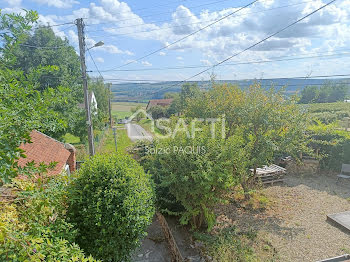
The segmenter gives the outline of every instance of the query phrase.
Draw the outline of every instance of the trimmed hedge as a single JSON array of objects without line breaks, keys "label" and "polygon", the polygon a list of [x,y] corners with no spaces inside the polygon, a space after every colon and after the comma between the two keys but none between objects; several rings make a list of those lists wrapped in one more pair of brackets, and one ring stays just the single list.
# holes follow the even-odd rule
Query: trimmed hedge
[{"label": "trimmed hedge", "polygon": [[78,178],[73,182],[70,196],[71,202],[69,213],[70,220],[75,224],[78,230],[76,241],[86,252],[105,261],[125,261],[129,259],[131,253],[139,244],[139,240],[145,236],[147,227],[151,223],[154,213],[154,193],[152,183],[150,177],[136,161],[125,155],[116,155],[97,155],[86,162],[78,172]]}]

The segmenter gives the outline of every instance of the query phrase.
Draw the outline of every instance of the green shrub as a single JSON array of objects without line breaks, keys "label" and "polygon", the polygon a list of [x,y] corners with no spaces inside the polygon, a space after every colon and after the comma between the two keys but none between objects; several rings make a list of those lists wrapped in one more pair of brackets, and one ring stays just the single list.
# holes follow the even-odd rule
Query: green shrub
[{"label": "green shrub", "polygon": [[187,137],[185,133],[180,133],[174,138],[163,139],[154,142],[153,147],[146,149],[148,155],[141,160],[145,167],[152,173],[156,184],[157,201],[161,210],[173,214],[181,215],[180,223],[185,224],[190,223],[194,228],[198,228],[203,225],[207,225],[209,229],[215,224],[215,218],[214,209],[217,204],[223,201],[223,195],[240,182],[241,176],[247,171],[246,162],[243,158],[244,154],[241,150],[242,142],[238,136],[232,136],[228,140],[224,140],[220,137],[213,139],[210,133],[210,127],[202,126],[204,132],[197,132],[195,138]]},{"label": "green shrub", "polygon": [[308,132],[311,138],[310,142],[310,146],[315,149],[318,149],[320,154],[320,164],[322,169],[332,170],[336,171],[340,171],[341,165],[344,163],[350,163],[350,133],[346,131],[337,129],[337,126],[334,124],[326,125],[319,122],[317,124],[310,127],[309,128]]},{"label": "green shrub", "polygon": [[28,181],[15,180],[11,186],[13,191],[19,191],[18,195],[15,201],[0,200],[0,261],[56,261],[69,262],[73,261],[90,262],[96,261],[91,257],[87,258],[77,244],[73,243],[76,232],[71,224],[66,221],[66,188],[69,181],[67,176],[63,175],[59,175],[50,179],[47,183],[35,183]]},{"label": "green shrub", "polygon": [[86,162],[78,172],[77,179],[73,182],[70,199],[71,203],[69,214],[70,219],[76,226],[78,230],[77,243],[87,252],[106,261],[124,261],[129,259],[131,253],[138,245],[139,241],[146,233],[147,226],[151,223],[154,212],[154,208],[153,203],[154,195],[151,179],[136,162],[127,155],[97,155]]}]

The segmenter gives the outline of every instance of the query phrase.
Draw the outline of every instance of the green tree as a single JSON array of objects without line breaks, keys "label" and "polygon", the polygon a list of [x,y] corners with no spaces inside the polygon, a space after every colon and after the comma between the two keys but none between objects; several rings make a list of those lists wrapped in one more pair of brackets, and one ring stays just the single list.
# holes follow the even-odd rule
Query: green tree
[{"label": "green tree", "polygon": [[20,144],[30,141],[29,134],[31,130],[36,129],[51,135],[64,133],[65,125],[65,120],[61,114],[55,110],[55,106],[64,104],[67,98],[66,89],[61,87],[56,89],[49,88],[42,92],[37,91],[31,77],[25,76],[22,71],[10,69],[15,60],[12,51],[26,35],[30,29],[30,25],[37,19],[37,14],[28,10],[24,16],[9,14],[0,14],[1,27],[5,32],[0,39],[4,46],[0,49],[1,53],[0,58],[0,140],[0,179],[2,183],[7,183],[18,174],[17,159],[24,154],[19,148]]},{"label": "green tree", "polygon": [[241,176],[241,183],[244,188],[246,193],[249,191],[249,186],[256,174],[256,169],[261,166],[271,163],[277,155],[288,154],[298,158],[298,152],[307,151],[307,139],[305,133],[308,121],[307,113],[298,106],[294,97],[290,98],[285,98],[283,90],[276,92],[273,88],[266,90],[258,84],[254,84],[244,91],[235,86],[225,85],[214,85],[213,89],[196,99],[189,100],[187,109],[185,111],[187,116],[202,118],[216,118],[224,115],[226,120],[227,132],[226,137],[228,138],[236,134],[237,132],[243,134],[244,146],[244,150],[247,160],[248,166],[254,170],[252,173],[248,172],[243,176]]},{"label": "green tree", "polygon": [[316,102],[318,100],[319,94],[319,88],[316,86],[306,86],[301,92],[301,94],[300,103],[304,104]]},{"label": "green tree", "polygon": [[61,39],[60,37],[56,36],[51,27],[41,26],[34,30],[34,34],[28,35],[24,42],[17,45],[13,52],[16,58],[12,68],[14,69],[23,71],[25,75],[28,75],[39,68],[43,68],[40,74],[35,75],[35,82],[39,83],[38,90],[44,90],[48,87],[55,88],[59,86],[71,87],[71,95],[78,96],[79,100],[82,101],[81,74],[79,57],[76,53],[75,49],[69,43],[67,39]]},{"label": "green tree", "polygon": [[200,89],[196,83],[193,84],[187,83],[183,85],[180,94],[180,107],[181,111],[184,110],[187,106],[187,104],[188,100],[196,97],[200,95],[201,93]]}]

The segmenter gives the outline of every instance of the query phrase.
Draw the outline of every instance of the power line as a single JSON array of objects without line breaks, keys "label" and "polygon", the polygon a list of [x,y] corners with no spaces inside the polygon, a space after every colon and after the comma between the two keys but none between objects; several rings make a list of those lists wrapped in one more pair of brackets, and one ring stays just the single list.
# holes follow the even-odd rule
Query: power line
[{"label": "power line", "polygon": [[[243,81],[266,81],[287,80],[312,80],[321,78],[325,78],[346,77],[350,77],[350,74],[329,74],[331,75],[326,75],[306,76],[301,76],[287,77],[267,78],[257,78],[230,80],[217,80],[220,81],[238,81],[236,82]],[[162,80],[142,79],[137,79],[133,80],[127,79],[110,78],[104,80],[109,81],[121,81],[148,82],[159,82],[157,83],[166,82],[172,82],[181,83],[184,81],[166,81]],[[208,81],[203,81],[206,82],[210,82]],[[342,80],[343,78],[339,79]]]},{"label": "power line", "polygon": [[[159,31],[169,29],[175,27],[179,27],[198,24],[205,22],[212,22],[216,20],[210,20],[208,21],[202,21],[194,23],[186,24],[179,25],[162,28],[154,29],[146,31],[140,31],[131,33],[119,34],[105,34],[102,36],[107,36],[111,37],[123,35],[131,35],[140,33],[145,32]],[[254,12],[250,12],[243,14],[234,16],[238,17],[251,14],[263,13],[268,11],[272,11],[278,9],[299,5],[311,2],[313,1],[305,1],[303,2],[302,2],[286,5],[276,7],[263,10]],[[126,26],[118,27],[113,27],[107,28],[108,30],[113,29],[120,29],[133,27],[138,26],[143,26],[146,24],[144,23],[142,24],[138,24]],[[93,32],[98,32],[105,31],[105,29],[99,29],[97,30],[92,30],[86,31],[90,33]],[[151,22],[152,23],[167,22],[171,22],[174,20],[165,20],[161,21]],[[190,17],[194,17],[197,15],[193,15],[189,16],[184,16],[184,18]],[[91,36],[94,37],[100,37],[98,36]],[[177,17],[180,18],[182,17]]]},{"label": "power line", "polygon": [[181,82],[185,82],[198,76],[208,71],[213,68],[222,64],[239,55],[255,47],[273,37],[293,26],[298,23],[304,20],[312,15],[328,6],[336,1],[337,0],[333,0],[319,8],[306,15],[292,23],[286,26],[274,33],[266,37],[254,44],[235,54],[225,59],[211,67],[204,70],[188,78]]},{"label": "power line", "polygon": [[230,13],[227,15],[206,26],[201,28],[190,34],[186,35],[186,36],[171,43],[148,54],[129,62],[117,67],[116,69],[126,66],[133,63],[141,60],[167,48],[183,40],[188,38],[193,35],[194,35],[199,32],[204,30],[209,27],[221,21],[250,6],[259,1],[260,0],[253,0],[255,1],[251,2],[243,7],[242,7],[235,11]]},{"label": "power line", "polygon": [[25,44],[17,44],[24,47],[32,48],[41,49],[59,49],[64,47],[68,47],[66,46],[55,46],[51,47],[45,46],[40,46]]},{"label": "power line", "polygon": [[32,28],[33,29],[37,29],[43,27],[50,27],[48,28],[56,27],[64,25],[75,25],[75,23],[73,22],[68,22],[64,23],[51,25],[45,25],[41,24],[37,26]]},{"label": "power line", "polygon": [[[329,57],[333,57],[342,56],[342,55],[346,56],[350,55],[350,53],[336,53],[334,54],[323,55],[309,56],[303,57],[289,58],[283,59],[283,57],[294,57],[292,56],[286,56],[276,57],[275,59],[250,61],[250,62],[227,63],[226,64],[218,65],[221,66],[230,66],[239,65],[256,64],[287,61],[292,61],[308,59],[316,58]],[[168,67],[156,68],[150,68],[128,69],[106,70],[100,70],[100,72],[109,72],[114,71],[125,72],[146,71],[152,71],[173,70],[190,69],[203,68],[207,68],[212,66],[200,65],[191,65],[189,66]],[[350,50],[350,49],[343,49],[346,50]],[[92,72],[96,72],[94,71],[89,71]]]},{"label": "power line", "polygon": [[88,52],[91,59],[92,59],[93,63],[101,78],[103,79],[103,77],[97,66],[97,64],[96,64],[94,59],[92,55],[91,54],[90,49],[87,49]]}]

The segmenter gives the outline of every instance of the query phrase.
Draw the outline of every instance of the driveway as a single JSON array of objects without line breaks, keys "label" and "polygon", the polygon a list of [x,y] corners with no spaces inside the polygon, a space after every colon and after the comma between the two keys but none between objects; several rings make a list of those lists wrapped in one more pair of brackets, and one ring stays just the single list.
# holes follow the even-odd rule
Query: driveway
[{"label": "driveway", "polygon": [[147,140],[151,141],[153,139],[151,134],[147,132],[144,128],[137,124],[129,123],[125,125],[126,127],[129,138],[134,142],[140,140]]}]

